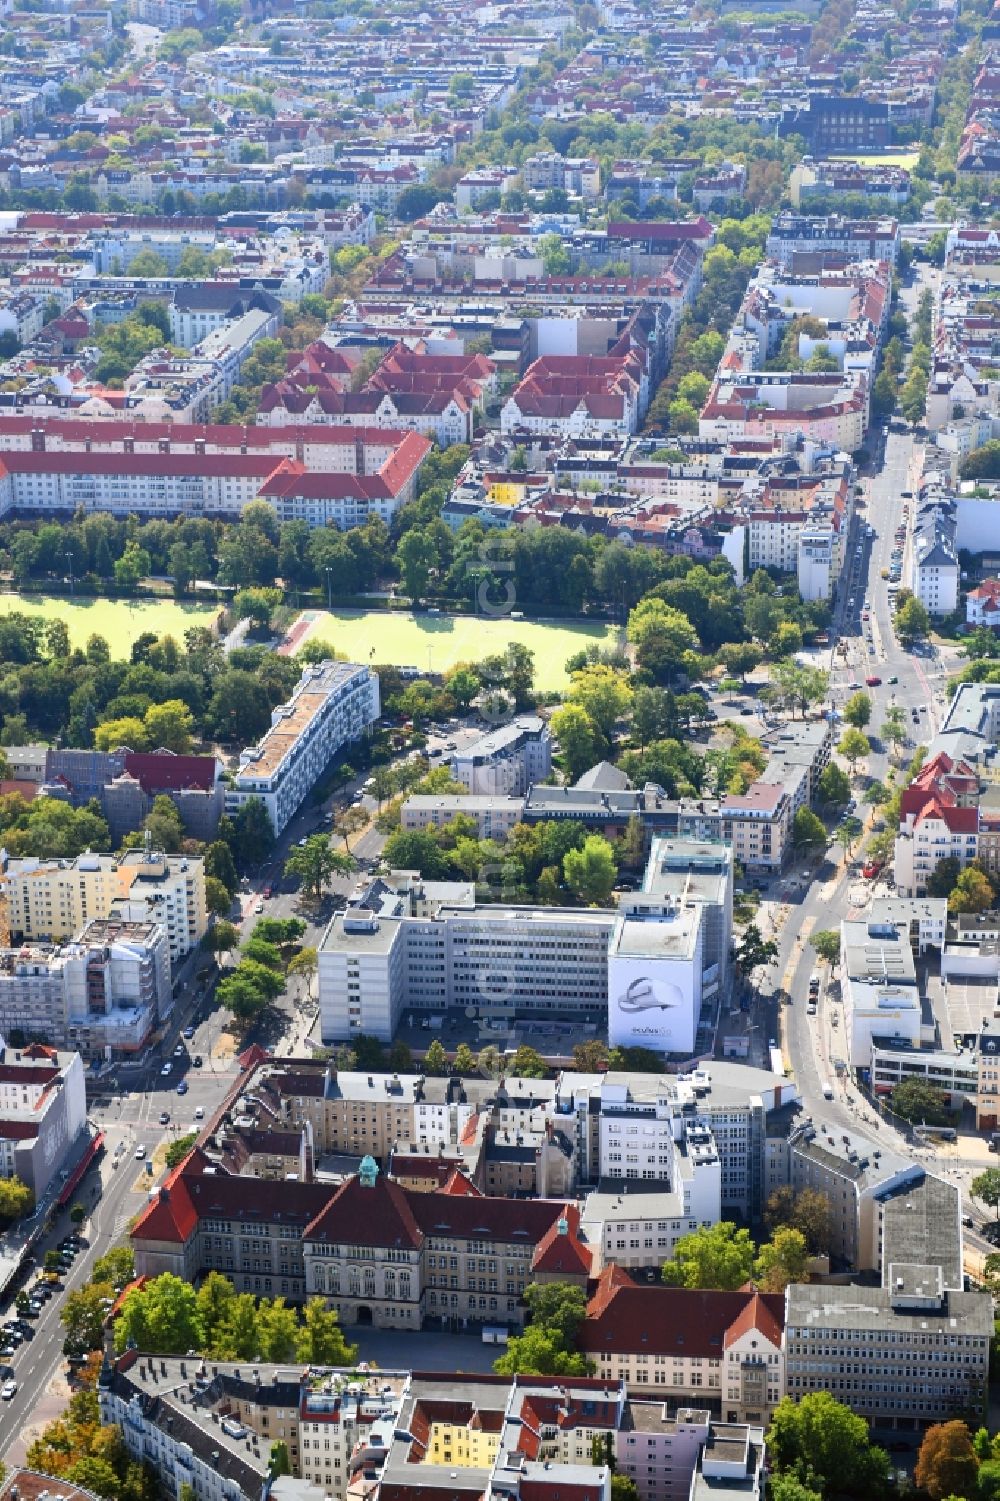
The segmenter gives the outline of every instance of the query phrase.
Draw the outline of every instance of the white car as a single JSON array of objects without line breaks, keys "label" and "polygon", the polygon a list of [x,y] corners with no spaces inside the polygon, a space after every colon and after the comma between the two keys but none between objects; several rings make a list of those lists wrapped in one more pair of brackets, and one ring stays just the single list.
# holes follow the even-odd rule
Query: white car
[{"label": "white car", "polygon": [[146,1155],[146,1149],[144,1145],[140,1143],[140,1144],[136,1146],[134,1153],[135,1160],[140,1161],[144,1159]]},{"label": "white car", "polygon": [[205,1110],[203,1106],[198,1106],[194,1112],[194,1116],[196,1120],[204,1119],[205,1114]]},{"label": "white car", "polygon": [[17,1383],[13,1380],[7,1380],[0,1389],[0,1397],[5,1401],[11,1401],[16,1394],[17,1390]]},{"label": "white car", "polygon": [[162,1077],[168,1077],[170,1074],[172,1065],[168,1060],[162,1067],[160,1072]]}]

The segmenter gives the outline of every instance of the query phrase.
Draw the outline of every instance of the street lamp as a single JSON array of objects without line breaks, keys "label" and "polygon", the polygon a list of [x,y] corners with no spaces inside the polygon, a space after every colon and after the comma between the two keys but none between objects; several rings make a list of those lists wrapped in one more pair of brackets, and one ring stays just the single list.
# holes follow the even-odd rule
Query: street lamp
[{"label": "street lamp", "polygon": [[324,568],[327,582],[328,609],[332,610],[332,589],[331,580],[332,568],[328,566]]},{"label": "street lamp", "polygon": [[74,580],[72,555],[68,550],[64,550],[61,554],[62,558],[66,560],[68,565],[69,578],[71,590],[71,596],[74,596]]}]

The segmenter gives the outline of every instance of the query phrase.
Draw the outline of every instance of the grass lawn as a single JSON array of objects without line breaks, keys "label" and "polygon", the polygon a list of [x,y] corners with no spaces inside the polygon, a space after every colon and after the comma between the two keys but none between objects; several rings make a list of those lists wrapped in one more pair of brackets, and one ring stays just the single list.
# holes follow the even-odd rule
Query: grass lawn
[{"label": "grass lawn", "polygon": [[66,623],[72,645],[83,647],[93,633],[107,639],[113,659],[127,657],[135,640],[144,632],[152,631],[159,635],[171,633],[183,648],[183,631],[193,625],[210,625],[219,612],[219,606],[189,605],[167,600],[130,600],[94,598],[67,599],[62,597],[8,594],[0,594],[0,610],[3,614],[20,613],[49,620],[60,619]]},{"label": "grass lawn", "polygon": [[896,152],[890,151],[884,153],[858,154],[848,154],[836,153],[833,159],[854,162],[864,166],[871,165],[897,166],[909,171],[913,169],[919,160],[919,151],[901,150]]},{"label": "grass lawn", "polygon": [[420,667],[424,670],[443,671],[460,661],[473,661],[502,650],[512,641],[524,645],[535,654],[535,686],[542,691],[558,690],[567,686],[566,659],[592,641],[608,648],[616,644],[616,628],[604,624],[582,625],[428,614],[311,610],[312,622],[300,641],[319,638],[347,655],[350,660]]}]

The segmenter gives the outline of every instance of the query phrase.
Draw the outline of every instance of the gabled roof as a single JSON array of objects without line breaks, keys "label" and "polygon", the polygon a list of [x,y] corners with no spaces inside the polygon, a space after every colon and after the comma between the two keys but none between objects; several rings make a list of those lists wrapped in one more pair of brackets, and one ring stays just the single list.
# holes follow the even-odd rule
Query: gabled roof
[{"label": "gabled roof", "polygon": [[661,1286],[638,1286],[612,1264],[602,1274],[576,1343],[587,1354],[643,1352],[721,1359],[723,1349],[752,1327],[768,1340],[779,1345],[784,1324],[784,1299],[782,1295],[763,1294],[750,1290],[727,1291],[693,1290]]},{"label": "gabled roof", "polygon": [[565,1214],[553,1223],[538,1244],[532,1262],[532,1271],[567,1276],[589,1277],[592,1266],[592,1256],[590,1251],[579,1239],[580,1214],[576,1205],[567,1205]]},{"label": "gabled roof", "polygon": [[[364,1186],[356,1176],[346,1180],[303,1232],[307,1240],[370,1246],[406,1247],[416,1250],[422,1245],[423,1233],[417,1224],[411,1206],[411,1196],[396,1182],[380,1174],[372,1186]],[[435,1194],[414,1197],[435,1198]]]}]

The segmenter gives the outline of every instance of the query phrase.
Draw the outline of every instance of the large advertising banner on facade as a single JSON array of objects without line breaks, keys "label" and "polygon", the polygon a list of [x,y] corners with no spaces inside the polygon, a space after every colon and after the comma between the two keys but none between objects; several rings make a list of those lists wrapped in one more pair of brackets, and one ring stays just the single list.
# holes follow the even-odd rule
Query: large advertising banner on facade
[{"label": "large advertising banner on facade", "polygon": [[693,1052],[700,1009],[700,994],[696,994],[696,967],[688,961],[668,958],[611,956],[609,960],[609,1041],[612,1046],[644,1046],[662,1051],[686,1054]]}]

